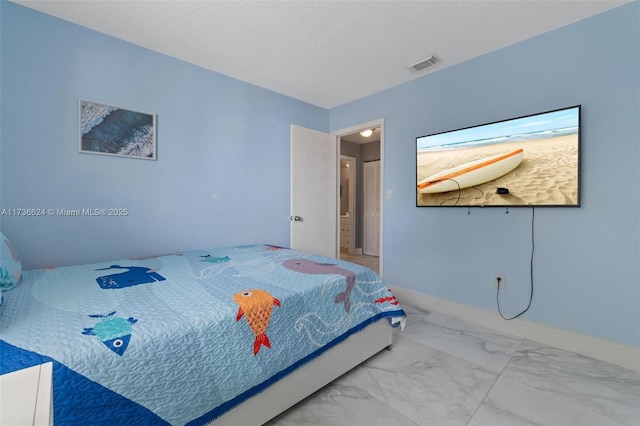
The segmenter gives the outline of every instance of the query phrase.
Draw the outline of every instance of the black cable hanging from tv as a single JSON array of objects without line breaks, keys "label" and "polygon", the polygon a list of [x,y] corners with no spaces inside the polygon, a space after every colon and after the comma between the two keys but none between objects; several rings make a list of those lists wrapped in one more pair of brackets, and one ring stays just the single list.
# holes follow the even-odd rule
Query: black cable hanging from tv
[{"label": "black cable hanging from tv", "polygon": [[499,297],[500,285],[498,285],[496,293],[496,299],[498,311],[501,317],[506,320],[512,320],[519,317],[529,310],[532,303],[534,285],[533,284],[533,265],[535,246],[534,230],[535,214],[535,207],[532,207],[531,228],[531,243],[530,270],[530,296],[528,304],[526,308],[522,311],[516,315],[511,317],[505,317],[502,312],[500,306]]}]

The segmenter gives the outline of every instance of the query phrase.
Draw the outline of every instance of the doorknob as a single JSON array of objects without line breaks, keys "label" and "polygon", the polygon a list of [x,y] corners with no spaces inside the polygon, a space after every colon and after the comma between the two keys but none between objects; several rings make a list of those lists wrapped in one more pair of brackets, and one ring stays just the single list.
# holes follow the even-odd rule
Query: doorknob
[{"label": "doorknob", "polygon": [[299,216],[293,216],[289,219],[296,221],[302,221],[302,218]]}]

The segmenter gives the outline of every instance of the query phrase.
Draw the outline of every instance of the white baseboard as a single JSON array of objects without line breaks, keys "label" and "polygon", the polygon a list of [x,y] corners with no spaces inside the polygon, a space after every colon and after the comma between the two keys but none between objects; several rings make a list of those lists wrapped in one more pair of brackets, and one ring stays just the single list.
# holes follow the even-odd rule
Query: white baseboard
[{"label": "white baseboard", "polygon": [[405,302],[419,308],[444,314],[485,327],[521,338],[530,340],[593,358],[636,371],[640,372],[640,348],[613,342],[533,322],[519,318],[508,321],[504,320],[495,312],[438,298],[422,293],[398,287],[390,286],[394,294],[401,303]]}]

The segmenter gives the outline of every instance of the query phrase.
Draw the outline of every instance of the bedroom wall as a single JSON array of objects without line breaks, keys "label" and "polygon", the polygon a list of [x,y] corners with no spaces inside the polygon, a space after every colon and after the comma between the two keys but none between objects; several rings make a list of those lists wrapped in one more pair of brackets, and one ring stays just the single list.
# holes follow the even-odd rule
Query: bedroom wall
[{"label": "bedroom wall", "polygon": [[[2,107],[2,62],[2,34],[3,32],[0,26],[0,167],[2,163],[2,157],[1,140],[2,142],[1,129],[3,128],[2,123],[2,113],[1,115]],[[0,168],[0,208],[2,204],[1,202],[2,196],[2,174]],[[2,6],[0,3],[0,25],[2,22]],[[3,230],[2,225],[2,216],[0,213],[0,230]]]},{"label": "bedroom wall", "polygon": [[384,117],[384,189],[394,189],[394,200],[384,200],[384,278],[388,284],[496,312],[496,293],[492,282],[497,273],[506,275],[506,290],[501,293],[501,308],[509,315],[523,310],[529,300],[529,271],[532,209],[483,208],[415,208],[415,137],[582,103],[582,206],[578,208],[539,208],[535,210],[534,294],[531,309],[522,317],[535,322],[628,345],[640,346],[640,179],[639,166],[640,124],[640,4],[636,2],[452,67],[436,71],[405,84],[331,110],[331,129],[337,130]]},{"label": "bedroom wall", "polygon": [[[384,201],[384,279],[394,285],[468,305],[495,311],[494,274],[505,274],[508,288],[501,295],[506,313],[517,313],[528,301],[531,209],[471,209],[414,208],[415,136],[582,103],[582,207],[575,209],[536,209],[535,293],[532,307],[523,318],[572,331],[640,347],[640,237],[639,106],[640,81],[640,5],[636,2],[465,63],[431,73],[414,81],[328,111],[264,90],[7,2],[0,2],[0,208],[129,208],[130,216],[117,218],[42,217],[36,218],[0,217],[1,230],[14,242],[26,269],[147,255],[225,244],[264,242],[285,245],[289,243],[289,127],[291,123],[326,131],[342,129],[381,118],[385,119],[385,189],[394,189],[395,199]],[[158,114],[158,161],[146,161],[78,153],[77,101],[81,97]]]},{"label": "bedroom wall", "polygon": [[[86,208],[128,208],[127,217],[2,217],[2,229],[13,242],[26,269],[150,255],[231,244],[254,243],[289,245],[289,163],[290,123],[328,132],[328,111],[168,57],[9,2],[0,2],[1,18],[1,163],[1,208],[81,209]],[[157,114],[157,162],[78,153],[78,98],[87,99]]]}]

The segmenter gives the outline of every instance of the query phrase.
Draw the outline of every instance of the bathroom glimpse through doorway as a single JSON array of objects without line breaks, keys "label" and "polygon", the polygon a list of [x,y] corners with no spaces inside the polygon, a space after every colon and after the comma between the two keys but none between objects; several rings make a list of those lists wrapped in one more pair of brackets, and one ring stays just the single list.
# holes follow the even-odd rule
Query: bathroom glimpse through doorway
[{"label": "bathroom glimpse through doorway", "polygon": [[[381,197],[383,185],[382,166],[383,140],[382,119],[333,133],[338,136],[339,146],[339,186],[338,201],[339,205],[338,230],[338,253],[340,259],[364,265],[370,268],[380,275],[382,274],[382,215],[382,201]],[[371,187],[371,176],[370,167],[372,162],[379,165],[374,180],[376,188]],[[370,249],[363,253],[364,246],[371,247],[371,241],[376,241],[376,250],[372,253]],[[372,226],[371,217],[377,218],[376,224]],[[365,184],[365,172],[369,177],[369,183]],[[377,195],[372,202],[371,193]],[[363,129],[371,131],[362,133]],[[365,197],[365,191],[370,195]]]}]

